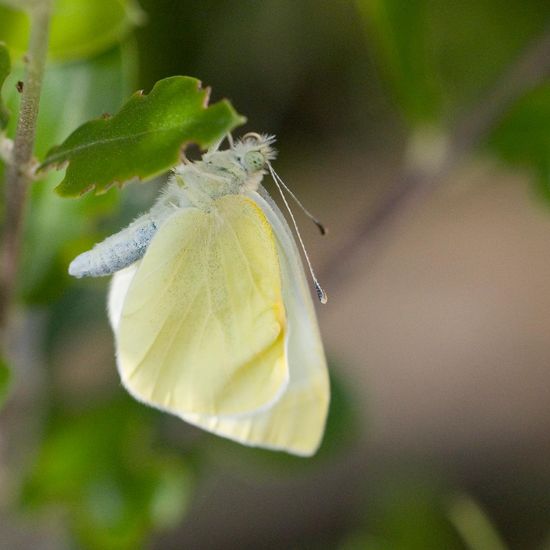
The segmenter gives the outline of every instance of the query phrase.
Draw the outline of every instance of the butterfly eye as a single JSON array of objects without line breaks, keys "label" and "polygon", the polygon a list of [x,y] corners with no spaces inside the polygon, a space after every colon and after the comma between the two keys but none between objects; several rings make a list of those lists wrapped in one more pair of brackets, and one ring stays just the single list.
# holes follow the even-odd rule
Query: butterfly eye
[{"label": "butterfly eye", "polygon": [[262,169],[264,166],[266,161],[264,155],[257,151],[249,151],[244,155],[243,162],[245,168],[249,171],[256,171]]}]

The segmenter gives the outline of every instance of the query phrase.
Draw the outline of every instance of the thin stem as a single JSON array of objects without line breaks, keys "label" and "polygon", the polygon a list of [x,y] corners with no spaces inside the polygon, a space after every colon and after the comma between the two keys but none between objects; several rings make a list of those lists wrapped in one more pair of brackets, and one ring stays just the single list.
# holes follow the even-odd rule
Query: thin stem
[{"label": "thin stem", "polygon": [[18,122],[14,141],[13,162],[8,165],[5,184],[6,206],[2,252],[0,268],[0,336],[2,345],[6,345],[6,332],[9,313],[15,294],[20,258],[27,192],[31,179],[31,171],[40,95],[47,54],[50,18],[50,0],[33,3],[29,11],[30,17],[30,38],[28,51],[26,57],[26,68]]}]

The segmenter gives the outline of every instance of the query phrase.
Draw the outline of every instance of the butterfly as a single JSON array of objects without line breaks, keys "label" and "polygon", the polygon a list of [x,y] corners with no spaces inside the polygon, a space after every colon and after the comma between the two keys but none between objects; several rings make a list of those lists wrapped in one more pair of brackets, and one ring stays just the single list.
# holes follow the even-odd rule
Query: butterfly
[{"label": "butterfly", "polygon": [[[281,184],[297,200],[272,168],[274,137],[250,133],[224,150],[214,147],[195,162],[186,160],[176,168],[153,207],[117,234],[111,236],[73,260],[68,272],[75,277],[112,275],[107,311],[115,340],[117,367],[124,387],[136,400],[179,417],[188,423],[244,444],[308,456],[316,453],[323,436],[330,396],[327,366],[313,304],[297,245],[285,218],[260,182],[269,170],[288,208]],[[315,277],[299,232],[297,232],[320,300],[326,303],[326,296]]]}]

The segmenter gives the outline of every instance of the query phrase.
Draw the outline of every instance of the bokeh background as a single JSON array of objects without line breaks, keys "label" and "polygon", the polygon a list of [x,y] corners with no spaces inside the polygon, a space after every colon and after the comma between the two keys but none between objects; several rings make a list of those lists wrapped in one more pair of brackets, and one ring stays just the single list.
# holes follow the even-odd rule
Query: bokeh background
[{"label": "bokeh background", "polygon": [[[276,133],[279,152],[276,168],[289,185],[331,230],[324,239],[297,213],[307,246],[330,299],[318,312],[333,379],[333,402],[325,441],[316,458],[305,459],[240,447],[133,402],[121,388],[115,368],[112,339],[105,314],[106,280],[70,281],[65,269],[74,255],[118,229],[150,205],[163,181],[129,185],[100,197],[61,199],[51,192],[60,174],[34,185],[28,211],[19,312],[13,338],[13,378],[0,418],[0,549],[273,549],[550,549],[550,65],[550,3],[546,0],[326,0],[140,0],[140,5],[122,0],[58,0],[39,123],[38,156],[88,118],[117,110],[132,90],[149,90],[157,79],[177,74],[196,76],[212,88],[212,99],[227,97],[249,121],[241,130]],[[3,89],[15,113],[18,99],[15,86],[26,41],[26,18],[13,7],[0,6],[0,37],[11,47],[17,69]]]}]

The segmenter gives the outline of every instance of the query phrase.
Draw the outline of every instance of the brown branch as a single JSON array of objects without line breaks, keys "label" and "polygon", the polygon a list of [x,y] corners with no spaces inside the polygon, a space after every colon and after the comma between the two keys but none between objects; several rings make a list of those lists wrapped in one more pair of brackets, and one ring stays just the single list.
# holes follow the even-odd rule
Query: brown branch
[{"label": "brown branch", "polygon": [[539,84],[550,74],[550,27],[538,40],[530,46],[502,77],[484,99],[454,125],[445,151],[439,162],[426,166],[408,163],[395,180],[385,198],[377,205],[372,213],[360,224],[355,233],[325,265],[320,278],[329,289],[334,290],[349,275],[351,262],[358,251],[374,241],[380,234],[412,200],[426,194],[444,181],[479,144],[487,135],[510,105],[525,93]]},{"label": "brown branch", "polygon": [[29,9],[31,30],[28,52],[26,56],[26,71],[18,121],[14,143],[12,162],[8,165],[5,184],[6,206],[3,241],[0,269],[0,339],[2,346],[6,345],[7,321],[16,290],[21,250],[27,192],[31,179],[32,162],[40,95],[47,53],[50,17],[50,0],[34,1]]}]

